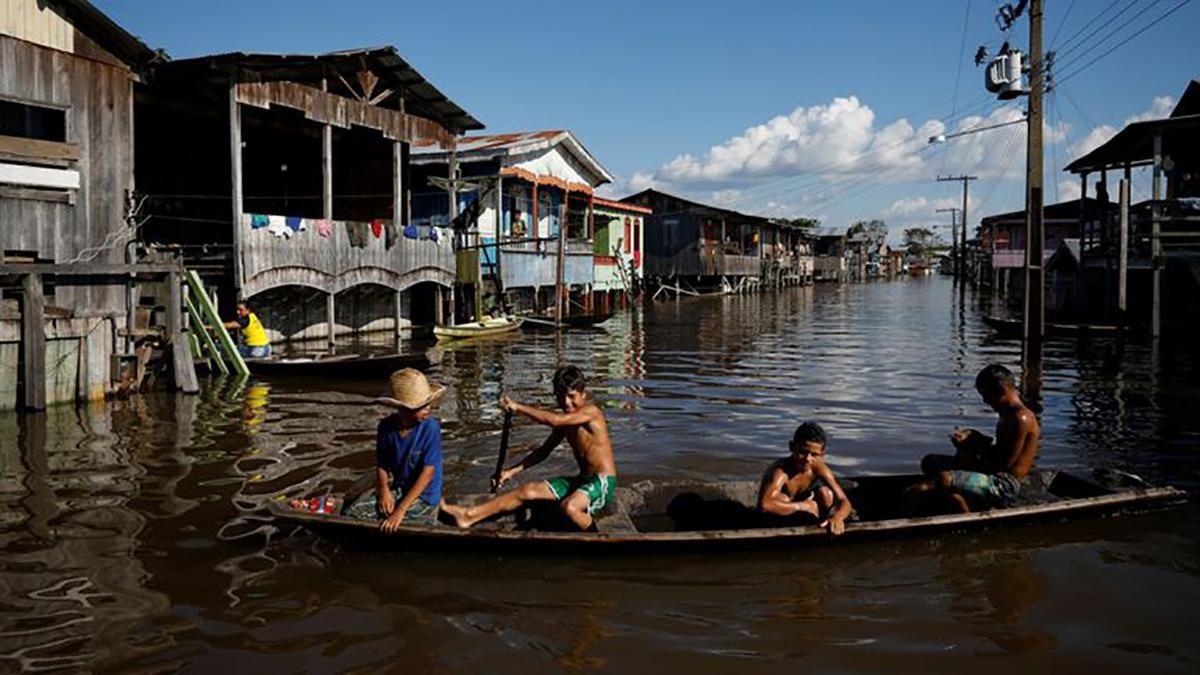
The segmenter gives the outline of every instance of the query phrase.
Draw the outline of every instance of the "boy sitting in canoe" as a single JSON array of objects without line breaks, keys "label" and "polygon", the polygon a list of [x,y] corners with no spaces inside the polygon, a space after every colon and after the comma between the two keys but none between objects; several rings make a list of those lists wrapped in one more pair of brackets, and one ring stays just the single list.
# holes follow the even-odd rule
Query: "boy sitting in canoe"
[{"label": "boy sitting in canoe", "polygon": [[956,450],[955,456],[933,454],[925,456],[921,463],[923,473],[932,479],[910,487],[906,492],[912,506],[917,509],[933,495],[945,495],[947,508],[952,512],[967,513],[973,508],[991,508],[1011,505],[1020,492],[1021,482],[1033,467],[1039,449],[1040,429],[1036,415],[1022,402],[1011,371],[1001,365],[988,365],[977,374],[975,386],[982,400],[999,414],[995,440],[973,429],[958,430],[950,435]]},{"label": "boy sitting in canoe", "polygon": [[844,533],[845,521],[852,511],[851,503],[824,460],[827,438],[823,429],[818,423],[806,422],[798,426],[789,445],[790,455],[773,463],[764,476],[759,495],[758,506],[763,513],[784,517],[802,514],[819,521],[833,536]]},{"label": "boy sitting in canoe", "polygon": [[556,500],[565,514],[581,531],[594,528],[594,516],[613,499],[616,486],[616,472],[614,456],[606,421],[602,411],[589,398],[583,373],[577,367],[567,366],[556,371],[553,377],[553,392],[561,412],[540,409],[502,397],[500,404],[503,410],[523,415],[552,429],[547,439],[520,462],[502,471],[496,480],[496,486],[502,485],[523,471],[544,461],[564,439],[569,443],[579,468],[579,475],[528,483],[477,506],[443,505],[442,511],[454,519],[459,527],[465,528],[497,514],[515,511],[525,502],[544,500]]},{"label": "boy sitting in canoe", "polygon": [[390,378],[390,396],[379,397],[376,402],[395,409],[394,413],[382,419],[377,429],[375,481],[376,490],[344,505],[332,497],[290,501],[291,507],[325,513],[335,513],[366,520],[380,520],[380,530],[388,533],[396,531],[402,523],[422,525],[436,525],[441,498],[442,478],[441,424],[432,414],[432,409],[445,390],[444,386],[431,386],[424,375],[415,369],[407,368],[393,373]]}]

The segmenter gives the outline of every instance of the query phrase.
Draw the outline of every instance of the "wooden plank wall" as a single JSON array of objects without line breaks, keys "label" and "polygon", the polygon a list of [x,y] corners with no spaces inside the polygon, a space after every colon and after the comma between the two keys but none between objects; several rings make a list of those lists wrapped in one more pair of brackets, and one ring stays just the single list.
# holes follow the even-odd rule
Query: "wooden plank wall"
[{"label": "wooden plank wall", "polygon": [[266,228],[250,229],[250,215],[243,215],[240,225],[243,235],[243,261],[245,278],[242,288],[243,295],[249,297],[278,286],[299,285],[335,293],[360,284],[373,283],[401,290],[421,281],[431,281],[449,287],[453,282],[456,268],[455,255],[449,236],[444,234],[440,242],[408,239],[400,233],[391,248],[386,247],[386,235],[378,238],[368,231],[364,248],[351,246],[347,222],[332,221],[332,235],[328,238],[320,236],[316,228],[316,221],[305,219],[306,229],[286,239],[271,234]]},{"label": "wooden plank wall", "polygon": [[[132,74],[124,68],[0,35],[0,95],[67,109],[67,141],[79,144],[80,155],[77,165],[81,175],[81,186],[76,192],[74,204],[38,200],[0,197],[0,247],[11,250],[34,251],[41,258],[58,262],[70,261],[87,248],[99,245],[115,230],[124,228],[125,194],[133,185]],[[119,285],[57,286],[52,304],[70,309],[124,310],[123,287]],[[98,263],[122,263],[123,251],[119,245],[91,260]]]},{"label": "wooden plank wall", "polygon": [[[557,242],[547,242],[544,253],[513,247],[502,247],[500,271],[504,289],[528,288],[537,287],[554,288],[557,277]],[[590,253],[578,253],[568,252],[564,260],[563,280],[568,285],[591,285],[594,280],[594,256]]]},{"label": "wooden plank wall", "polygon": [[14,36],[29,42],[66,51],[71,51],[75,40],[75,33],[73,25],[51,9],[44,7],[44,0],[4,0],[0,5],[0,34]]},{"label": "wooden plank wall", "polygon": [[260,83],[240,83],[235,86],[237,102],[262,108],[278,105],[302,111],[311,120],[344,128],[359,126],[379,131],[389,140],[409,142],[422,140],[436,142],[443,148],[454,147],[455,136],[439,124],[428,119],[336,95],[298,83],[277,81]]}]

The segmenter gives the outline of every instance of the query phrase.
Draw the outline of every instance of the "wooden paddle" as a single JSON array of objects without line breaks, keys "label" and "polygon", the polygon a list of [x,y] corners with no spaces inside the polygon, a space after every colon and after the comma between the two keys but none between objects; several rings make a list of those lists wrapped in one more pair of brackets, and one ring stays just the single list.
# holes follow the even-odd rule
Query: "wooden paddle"
[{"label": "wooden paddle", "polygon": [[499,487],[501,473],[503,472],[507,458],[508,446],[513,416],[512,411],[506,410],[504,416],[500,447],[495,472],[492,478],[491,485],[491,491],[493,494],[497,492]]}]

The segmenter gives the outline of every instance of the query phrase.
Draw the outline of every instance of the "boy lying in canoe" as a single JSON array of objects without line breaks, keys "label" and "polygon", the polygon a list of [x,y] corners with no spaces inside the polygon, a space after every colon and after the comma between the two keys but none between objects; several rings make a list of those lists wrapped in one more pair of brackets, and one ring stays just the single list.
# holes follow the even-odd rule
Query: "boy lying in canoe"
[{"label": "boy lying in canoe", "polygon": [[390,395],[376,399],[377,403],[393,408],[395,412],[380,421],[377,431],[375,481],[376,490],[346,504],[333,497],[291,500],[289,504],[294,508],[324,513],[338,513],[359,519],[380,521],[380,530],[393,533],[404,522],[420,525],[436,525],[442,485],[442,456],[440,423],[432,414],[432,409],[445,390],[445,386],[431,386],[424,375],[415,369],[407,368],[393,373],[390,378]]},{"label": "boy lying in canoe", "polygon": [[565,514],[581,531],[594,527],[594,516],[615,496],[616,472],[614,455],[605,418],[599,407],[589,400],[584,375],[577,367],[567,366],[556,371],[553,377],[553,392],[561,412],[540,409],[503,397],[500,402],[502,409],[523,415],[552,429],[543,444],[516,464],[503,470],[498,477],[496,485],[502,485],[525,470],[543,462],[564,439],[569,443],[579,468],[579,475],[527,483],[481,505],[470,507],[445,503],[441,510],[453,519],[459,527],[465,528],[497,514],[515,511],[525,502],[544,500],[556,500]]},{"label": "boy lying in canoe", "polygon": [[982,400],[999,414],[995,440],[973,429],[958,430],[950,435],[956,450],[955,456],[932,454],[921,459],[922,472],[931,479],[910,487],[906,493],[914,509],[939,507],[936,503],[930,506],[932,498],[944,497],[942,509],[965,514],[973,508],[991,508],[1011,505],[1020,492],[1021,482],[1032,469],[1039,450],[1040,428],[1036,416],[1021,400],[1011,371],[1001,365],[988,365],[977,374],[975,386]]},{"label": "boy lying in canoe", "polygon": [[797,428],[789,445],[790,455],[773,463],[764,476],[759,495],[758,506],[763,513],[784,517],[801,514],[818,521],[834,536],[844,533],[844,524],[852,509],[850,501],[824,461],[827,437],[821,425],[807,421]]}]

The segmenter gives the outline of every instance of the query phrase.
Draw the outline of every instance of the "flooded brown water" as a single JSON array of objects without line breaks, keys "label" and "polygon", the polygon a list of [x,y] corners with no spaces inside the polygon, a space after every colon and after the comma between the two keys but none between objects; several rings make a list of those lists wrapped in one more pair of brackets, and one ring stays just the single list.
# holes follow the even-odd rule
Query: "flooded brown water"
[{"label": "flooded brown water", "polygon": [[[782,663],[811,672],[1199,672],[1195,619],[1200,602],[1200,515],[1194,505],[1175,512],[908,541],[777,551],[606,558],[348,552],[309,536],[277,530],[262,509],[271,498],[346,486],[371,466],[380,382],[273,381],[238,384],[213,380],[199,396],[150,395],[82,410],[0,416],[0,671],[137,672],[669,672],[743,672]],[[946,279],[796,289],[769,295],[667,301],[617,317],[598,331],[524,336],[455,347],[432,373],[450,389],[439,411],[445,430],[447,494],[483,490],[500,437],[499,393],[548,402],[548,379],[555,364],[577,363],[589,373],[610,419],[622,477],[756,478],[801,419],[818,419],[831,434],[830,461],[843,474],[912,472],[922,453],[945,450],[945,434],[958,424],[987,428],[993,423],[971,388],[976,369],[993,360],[1018,367],[1019,343],[989,336],[969,295],[962,304]],[[1192,345],[1129,345],[1122,360],[1113,341],[1050,341],[1040,407],[1046,437],[1040,463],[1083,471],[1112,466],[1192,490],[1200,486],[1200,363]],[[541,440],[538,428],[518,424],[513,445]],[[565,470],[570,459],[558,455],[538,475]]]}]

